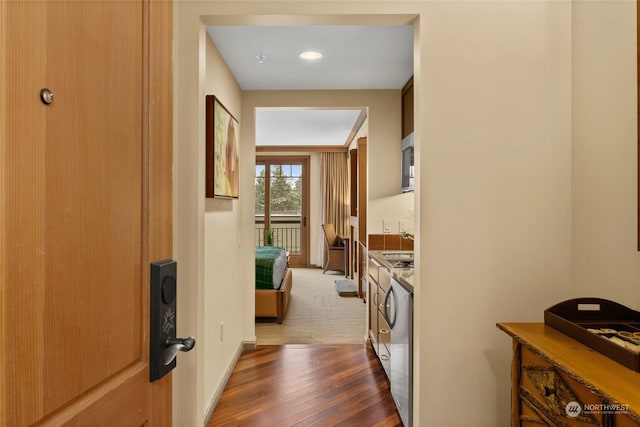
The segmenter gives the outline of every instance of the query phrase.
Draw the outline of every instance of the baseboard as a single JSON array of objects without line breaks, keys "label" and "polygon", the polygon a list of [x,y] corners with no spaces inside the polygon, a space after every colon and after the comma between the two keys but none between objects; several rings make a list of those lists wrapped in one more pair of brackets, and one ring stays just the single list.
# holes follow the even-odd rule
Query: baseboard
[{"label": "baseboard", "polygon": [[205,417],[205,421],[204,425],[207,425],[219,401],[224,390],[235,367],[242,353],[246,349],[251,348],[250,345],[255,350],[256,343],[242,341],[238,346],[233,358],[232,363],[228,366],[222,381],[219,385],[210,402],[207,408]]}]

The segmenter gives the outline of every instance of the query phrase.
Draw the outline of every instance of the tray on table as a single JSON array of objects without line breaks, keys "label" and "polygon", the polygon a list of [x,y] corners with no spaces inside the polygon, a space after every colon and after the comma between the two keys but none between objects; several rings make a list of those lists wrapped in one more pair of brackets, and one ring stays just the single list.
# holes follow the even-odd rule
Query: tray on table
[{"label": "tray on table", "polygon": [[[558,330],[598,352],[635,371],[640,372],[640,346],[634,347],[640,343],[640,339],[631,338],[620,336],[618,332],[640,332],[640,313],[618,303],[609,300],[597,298],[576,298],[559,303],[544,311],[544,323]],[[607,333],[606,329],[616,331]],[[624,341],[631,343],[625,346]],[[610,338],[615,337],[616,343]]]}]

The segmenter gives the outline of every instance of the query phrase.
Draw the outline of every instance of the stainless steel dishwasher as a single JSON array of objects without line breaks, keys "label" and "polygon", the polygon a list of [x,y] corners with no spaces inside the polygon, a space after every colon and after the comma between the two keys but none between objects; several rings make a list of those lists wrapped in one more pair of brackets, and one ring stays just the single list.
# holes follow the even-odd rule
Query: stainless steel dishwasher
[{"label": "stainless steel dishwasher", "polygon": [[403,423],[405,427],[412,426],[412,392],[413,316],[413,294],[407,290],[393,278],[391,284],[384,297],[384,316],[391,329],[390,368],[390,380],[391,392]]}]

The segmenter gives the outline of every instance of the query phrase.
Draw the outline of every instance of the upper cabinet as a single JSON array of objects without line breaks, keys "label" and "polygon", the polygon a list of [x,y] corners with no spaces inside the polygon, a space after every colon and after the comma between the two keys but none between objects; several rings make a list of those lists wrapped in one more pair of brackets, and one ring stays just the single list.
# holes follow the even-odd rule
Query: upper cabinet
[{"label": "upper cabinet", "polygon": [[413,80],[412,76],[402,89],[402,138],[404,138],[410,134],[414,131],[414,99]]},{"label": "upper cabinet", "polygon": [[414,101],[413,78],[412,76],[402,89],[402,95],[401,99],[402,105],[402,124],[401,128],[402,132],[401,149],[401,192],[409,192],[414,190],[414,142],[413,138],[414,126]]}]

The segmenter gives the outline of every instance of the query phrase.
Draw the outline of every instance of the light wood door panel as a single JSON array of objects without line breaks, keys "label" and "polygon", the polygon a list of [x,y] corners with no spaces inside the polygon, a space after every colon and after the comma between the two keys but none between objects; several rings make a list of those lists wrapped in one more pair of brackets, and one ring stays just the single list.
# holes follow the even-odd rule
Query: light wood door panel
[{"label": "light wood door panel", "polygon": [[[142,6],[141,2],[89,3],[56,2],[49,5],[49,22],[55,23],[48,32],[47,63],[47,78],[56,98],[47,108],[45,163],[45,298],[44,317],[51,320],[44,323],[45,343],[44,353],[53,356],[48,361],[58,368],[45,377],[45,390],[52,390],[44,411],[49,412],[141,359],[141,287],[130,284],[141,283],[142,257],[142,138],[142,31]],[[65,313],[58,322],[56,313]],[[92,364],[81,364],[85,360],[94,360]],[[69,43],[80,39],[84,43]],[[65,286],[50,286],[64,282]]]},{"label": "light wood door panel", "polygon": [[[149,383],[148,358],[148,300],[149,262],[171,256],[171,2],[129,1],[98,1],[0,2],[0,159],[0,301],[2,312],[0,319],[0,425],[171,425],[171,377]],[[54,91],[54,103],[45,106],[37,96],[44,86]]]}]

